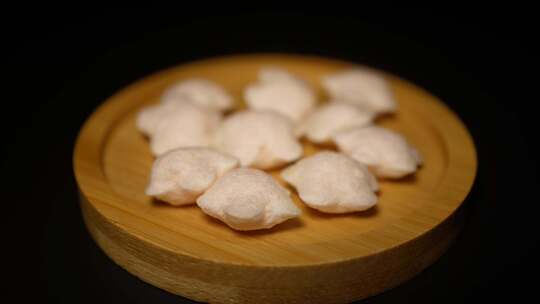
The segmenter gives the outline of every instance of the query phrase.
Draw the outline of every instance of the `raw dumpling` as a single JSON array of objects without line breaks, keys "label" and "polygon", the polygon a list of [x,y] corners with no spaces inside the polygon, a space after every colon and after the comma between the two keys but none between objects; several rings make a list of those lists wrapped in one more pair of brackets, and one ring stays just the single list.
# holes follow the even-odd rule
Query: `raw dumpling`
[{"label": "raw dumpling", "polygon": [[334,136],[334,140],[340,150],[356,160],[368,166],[373,171],[376,176],[390,178],[399,178],[414,172],[422,162],[421,156],[416,149],[409,145],[404,137],[392,131],[380,127],[372,126],[367,127],[350,129],[338,133]]},{"label": "raw dumpling", "polygon": [[167,113],[163,114],[154,128],[150,138],[150,146],[151,150],[154,155],[160,155],[170,150],[182,147],[207,146],[211,144],[212,135],[219,124],[221,120],[221,115],[219,112],[205,109],[188,102],[186,102],[170,108]]},{"label": "raw dumpling", "polygon": [[375,193],[378,189],[377,181],[364,165],[340,153],[328,151],[324,151],[301,160],[282,171],[281,175],[284,180],[296,188],[301,199],[310,207],[329,213],[342,213],[366,210],[375,205],[378,199]]},{"label": "raw dumpling", "polygon": [[233,107],[233,98],[221,86],[214,82],[208,80],[195,78],[179,82],[178,84],[172,86],[166,90],[162,97],[162,103],[182,103],[186,101],[190,101],[195,104],[208,109],[222,111],[230,109]]},{"label": "raw dumpling", "polygon": [[284,115],[296,122],[306,115],[315,105],[316,97],[312,89],[304,82],[287,73],[286,71],[274,68],[260,70],[260,81],[250,85],[245,89],[244,95],[247,105],[250,109],[261,110],[272,110]]},{"label": "raw dumpling", "polygon": [[152,169],[150,182],[146,190],[147,195],[155,197],[172,205],[183,205],[192,203],[222,175],[226,172],[238,166],[238,160],[230,156],[208,148],[180,148],[169,152],[157,158],[154,163]]},{"label": "raw dumpling", "polygon": [[332,98],[338,100],[361,106],[371,111],[378,113],[391,113],[396,111],[397,105],[392,93],[387,83],[383,77],[365,68],[356,68],[336,74],[323,77],[322,84]]},{"label": "raw dumpling", "polygon": [[222,221],[232,228],[238,230],[248,230],[265,229],[270,228],[288,219],[296,217],[300,215],[300,211],[294,204],[291,199],[288,191],[277,183],[270,175],[260,170],[249,168],[238,168],[230,171],[225,174],[219,179],[201,196],[197,200],[197,204],[205,213]]},{"label": "raw dumpling", "polygon": [[333,134],[338,131],[353,127],[364,126],[372,123],[375,116],[373,112],[365,111],[360,108],[350,104],[339,102],[329,102],[329,103],[319,107],[306,117],[301,123],[297,129],[297,135],[301,136],[304,135],[311,141],[315,143],[324,143],[330,141]]},{"label": "raw dumpling", "polygon": [[258,111],[249,110],[238,112],[228,117],[221,125],[215,134],[215,147],[238,158],[242,166],[249,166],[264,169],[274,168],[293,161],[301,157],[303,151],[302,147],[294,135],[292,122],[287,118],[280,114],[270,111]]}]

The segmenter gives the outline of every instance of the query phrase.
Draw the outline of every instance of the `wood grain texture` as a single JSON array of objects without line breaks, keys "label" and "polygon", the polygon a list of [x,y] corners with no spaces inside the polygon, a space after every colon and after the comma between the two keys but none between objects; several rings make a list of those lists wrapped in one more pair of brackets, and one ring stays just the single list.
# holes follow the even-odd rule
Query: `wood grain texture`
[{"label": "wood grain texture", "polygon": [[[350,63],[316,57],[283,55],[245,55],[210,59],[173,68],[145,78],[114,95],[92,114],[81,130],[74,152],[74,168],[81,195],[81,205],[87,227],[98,244],[114,261],[141,279],[166,290],[195,300],[216,303],[343,303],[375,294],[405,281],[435,261],[444,251],[459,228],[460,216],[458,209],[472,186],[476,172],[476,154],[471,137],[456,115],[429,93],[392,75],[383,74],[389,81],[399,104],[398,115],[382,117],[377,123],[401,133],[422,152],[426,164],[414,175],[398,181],[380,181],[380,199],[377,207],[367,211],[343,215],[329,215],[307,208],[292,189],[294,201],[303,213],[299,219],[291,220],[265,231],[237,232],[204,214],[196,206],[174,207],[152,201],[144,193],[153,159],[146,139],[135,129],[135,115],[142,106],[157,102],[164,89],[176,81],[194,77],[202,77],[221,83],[235,96],[239,109],[245,105],[241,102],[242,90],[246,84],[256,79],[256,73],[264,65],[279,65],[306,79],[316,88],[321,101],[325,98],[319,83],[320,76],[350,67]],[[304,142],[306,155],[322,148]],[[278,171],[270,172],[279,180]]]}]

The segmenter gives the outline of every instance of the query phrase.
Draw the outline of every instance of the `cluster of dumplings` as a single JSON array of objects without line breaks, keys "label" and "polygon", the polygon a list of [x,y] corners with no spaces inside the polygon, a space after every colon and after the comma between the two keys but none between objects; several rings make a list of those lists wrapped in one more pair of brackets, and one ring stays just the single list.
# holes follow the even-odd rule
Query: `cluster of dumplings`
[{"label": "cluster of dumplings", "polygon": [[[419,152],[409,144],[403,136],[373,124],[378,115],[396,112],[397,105],[385,80],[370,70],[357,68],[322,77],[322,85],[330,98],[328,102],[318,105],[315,92],[307,82],[276,66],[260,69],[257,81],[250,84],[244,90],[244,100],[248,109],[231,112],[235,100],[219,85],[206,79],[192,79],[179,82],[165,91],[159,104],[148,106],[139,111],[136,122],[137,127],[149,140],[151,152],[156,156],[146,194],[175,206],[195,203],[207,214],[222,221],[232,228],[238,230],[266,229],[300,215],[300,210],[292,201],[290,191],[263,170],[281,168],[292,163],[281,171],[281,178],[294,188],[303,202],[310,207],[326,213],[343,213],[361,211],[373,207],[378,201],[378,183],[376,178],[399,178],[414,173],[423,161]],[[324,150],[305,158],[300,138],[322,145],[334,144],[340,152]]]}]

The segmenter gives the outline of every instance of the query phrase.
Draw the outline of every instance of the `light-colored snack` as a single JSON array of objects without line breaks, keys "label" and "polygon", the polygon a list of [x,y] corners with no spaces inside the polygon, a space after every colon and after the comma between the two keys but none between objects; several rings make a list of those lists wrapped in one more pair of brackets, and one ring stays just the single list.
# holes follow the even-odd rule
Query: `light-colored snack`
[{"label": "light-colored snack", "polygon": [[397,111],[397,105],[390,88],[385,79],[381,76],[366,68],[355,68],[331,75],[326,76],[322,78],[322,84],[332,98],[338,100],[361,106],[376,113],[391,113]]},{"label": "light-colored snack", "polygon": [[168,104],[161,104],[161,103],[144,107],[138,112],[136,120],[136,125],[139,130],[144,134],[149,137],[153,135],[157,126],[163,118],[173,111],[174,111],[177,106],[178,105],[170,103]]},{"label": "light-colored snack", "polygon": [[333,101],[317,108],[304,119],[299,125],[296,131],[298,136],[304,136],[311,141],[315,143],[325,143],[331,141],[331,136],[337,132],[348,128],[364,126],[371,124],[375,118],[375,114],[372,112],[363,110],[359,107],[346,103]]},{"label": "light-colored snack", "polygon": [[249,108],[256,110],[272,110],[284,115],[296,122],[302,118],[315,106],[316,100],[315,92],[303,81],[294,77],[283,70],[275,68],[268,68],[263,70],[259,73],[260,81],[252,84],[247,87],[244,92],[244,97]]},{"label": "light-colored snack", "polygon": [[378,189],[378,184],[375,178],[364,165],[354,160],[343,154],[329,151],[323,151],[301,160],[282,171],[281,175],[284,180],[296,188],[301,199],[310,207],[323,212],[332,213],[343,213],[366,210],[377,204],[378,199],[375,193]]},{"label": "light-colored snack", "polygon": [[303,85],[307,86],[307,83],[303,80],[297,77],[290,73],[286,70],[275,66],[267,66],[260,69],[258,75],[259,81],[268,83],[277,82],[292,82]]},{"label": "light-colored snack", "polygon": [[182,81],[168,88],[162,96],[162,103],[166,104],[169,103],[182,103],[186,101],[190,101],[195,104],[208,109],[222,111],[230,109],[233,107],[233,97],[227,93],[224,88],[214,82],[204,79],[195,78]]},{"label": "light-colored snack", "polygon": [[417,168],[423,162],[421,156],[417,150],[409,144],[403,136],[390,130],[375,126],[351,129],[337,133],[333,138],[335,142],[340,150],[354,159],[367,165],[376,176],[388,178],[399,178],[415,172]]},{"label": "light-colored snack", "polygon": [[280,114],[270,111],[260,111],[246,110],[234,114],[225,119],[215,133],[214,142],[215,146],[219,149],[238,158],[242,166],[249,166],[264,169],[274,168],[293,161],[302,156],[303,151],[302,147],[294,135],[293,124],[289,119]]},{"label": "light-colored snack", "polygon": [[207,110],[188,102],[174,105],[167,113],[160,117],[159,121],[156,125],[150,138],[150,146],[151,150],[154,155],[160,155],[166,152],[174,149],[183,147],[208,146],[211,144],[213,133],[218,126],[221,120],[221,115],[218,111]]},{"label": "light-colored snack", "polygon": [[226,172],[238,166],[239,164],[238,160],[233,157],[209,148],[195,147],[191,148],[182,148],[173,150],[166,153],[157,158],[153,163],[150,182],[146,190],[147,195],[155,197],[172,205],[184,205],[194,203],[199,196],[205,191],[221,176]]},{"label": "light-colored snack", "polygon": [[201,196],[197,200],[197,204],[205,213],[222,221],[232,228],[238,230],[253,230],[270,228],[286,220],[300,215],[300,211],[291,200],[289,192],[281,186],[268,174],[260,170],[249,168],[238,168],[228,172],[220,178]]}]

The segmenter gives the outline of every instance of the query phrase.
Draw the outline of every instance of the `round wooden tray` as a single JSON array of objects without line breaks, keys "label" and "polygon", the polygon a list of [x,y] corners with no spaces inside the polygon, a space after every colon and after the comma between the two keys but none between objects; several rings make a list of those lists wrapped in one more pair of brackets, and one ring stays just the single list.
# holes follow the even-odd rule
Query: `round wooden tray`
[{"label": "round wooden tray", "polygon": [[[363,298],[393,287],[413,276],[432,263],[445,251],[459,227],[459,207],[471,188],[476,172],[476,152],[471,137],[456,115],[435,97],[408,82],[391,75],[383,74],[389,81],[399,104],[398,115],[383,117],[376,123],[401,132],[422,154],[426,163],[415,175],[398,181],[380,181],[380,203],[370,211],[341,215],[324,214],[305,207],[291,187],[293,198],[302,211],[302,216],[265,231],[238,232],[206,215],[197,206],[175,207],[153,201],[144,194],[153,159],[146,140],[135,128],[135,115],[142,106],[157,102],[166,87],[179,80],[195,77],[207,78],[223,85],[233,94],[241,107],[242,91],[246,84],[255,80],[257,72],[264,65],[278,65],[306,79],[316,88],[321,100],[325,98],[319,83],[320,76],[353,66],[346,62],[316,57],[284,55],[244,55],[211,59],[179,66],[148,77],[120,91],[96,110],[82,128],[74,152],[74,168],[81,195],[81,206],[86,224],[92,236],[105,253],[126,270],[145,281],[168,291],[199,301],[220,303],[341,303]],[[305,143],[307,155],[320,148]]]}]

